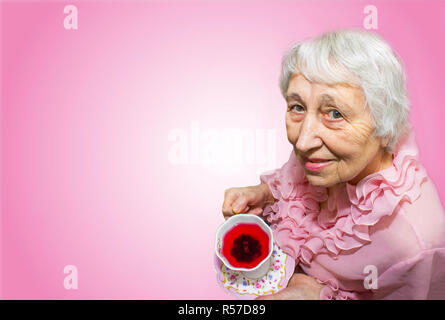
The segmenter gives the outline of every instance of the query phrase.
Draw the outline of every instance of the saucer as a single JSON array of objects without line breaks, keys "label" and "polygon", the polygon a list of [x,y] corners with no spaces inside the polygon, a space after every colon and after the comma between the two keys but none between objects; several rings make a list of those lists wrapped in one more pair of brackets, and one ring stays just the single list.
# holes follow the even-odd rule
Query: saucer
[{"label": "saucer", "polygon": [[295,264],[295,260],[290,256],[285,253],[274,243],[271,259],[271,265],[267,274],[260,278],[256,279],[250,279],[245,277],[241,272],[228,269],[216,255],[214,255],[215,261],[215,267],[217,275],[217,282],[224,290],[236,298],[243,300],[251,300],[261,296],[276,293],[286,287],[289,280],[294,272]]}]

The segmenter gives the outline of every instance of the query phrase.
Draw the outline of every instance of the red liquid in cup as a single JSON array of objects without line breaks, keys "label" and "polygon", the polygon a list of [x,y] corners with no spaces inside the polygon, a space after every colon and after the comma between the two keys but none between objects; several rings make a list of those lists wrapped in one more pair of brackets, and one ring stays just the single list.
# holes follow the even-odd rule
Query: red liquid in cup
[{"label": "red liquid in cup", "polygon": [[224,256],[233,267],[240,268],[254,268],[264,259],[269,255],[269,236],[259,225],[252,223],[240,223],[231,228],[224,236],[222,247],[222,253]]}]

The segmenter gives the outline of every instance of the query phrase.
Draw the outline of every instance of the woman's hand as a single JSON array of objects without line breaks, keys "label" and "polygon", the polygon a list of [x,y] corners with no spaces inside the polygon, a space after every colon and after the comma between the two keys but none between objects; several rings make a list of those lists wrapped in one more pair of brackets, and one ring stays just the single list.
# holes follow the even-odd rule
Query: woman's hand
[{"label": "woman's hand", "polygon": [[317,282],[316,279],[305,274],[301,273],[295,273],[291,278],[286,288],[275,294],[262,296],[255,299],[258,300],[320,300],[320,293],[324,285]]},{"label": "woman's hand", "polygon": [[235,214],[244,213],[254,214],[258,215],[262,213],[265,206],[273,204],[275,200],[267,184],[260,184],[256,186],[252,186],[236,188],[230,188],[225,190],[224,201],[222,209],[223,214],[226,219]]}]

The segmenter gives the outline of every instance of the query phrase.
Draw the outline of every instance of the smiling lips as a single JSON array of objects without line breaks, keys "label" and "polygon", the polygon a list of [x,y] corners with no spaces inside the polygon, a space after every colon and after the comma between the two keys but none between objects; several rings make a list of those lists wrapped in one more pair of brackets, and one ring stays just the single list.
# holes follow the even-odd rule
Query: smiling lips
[{"label": "smiling lips", "polygon": [[311,171],[318,171],[322,169],[330,164],[332,160],[327,159],[315,158],[305,158],[304,161],[305,168]]}]

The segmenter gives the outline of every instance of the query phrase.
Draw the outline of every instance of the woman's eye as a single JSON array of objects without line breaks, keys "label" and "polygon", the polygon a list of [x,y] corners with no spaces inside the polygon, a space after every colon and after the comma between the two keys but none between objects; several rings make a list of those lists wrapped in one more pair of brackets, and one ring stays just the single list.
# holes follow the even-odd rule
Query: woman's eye
[{"label": "woman's eye", "polygon": [[343,117],[341,113],[337,110],[333,109],[334,110],[330,110],[328,113],[330,119],[335,120],[342,119]]},{"label": "woman's eye", "polygon": [[297,112],[297,113],[301,113],[304,112],[304,107],[300,105],[292,105],[294,106],[290,106],[290,109]]}]

